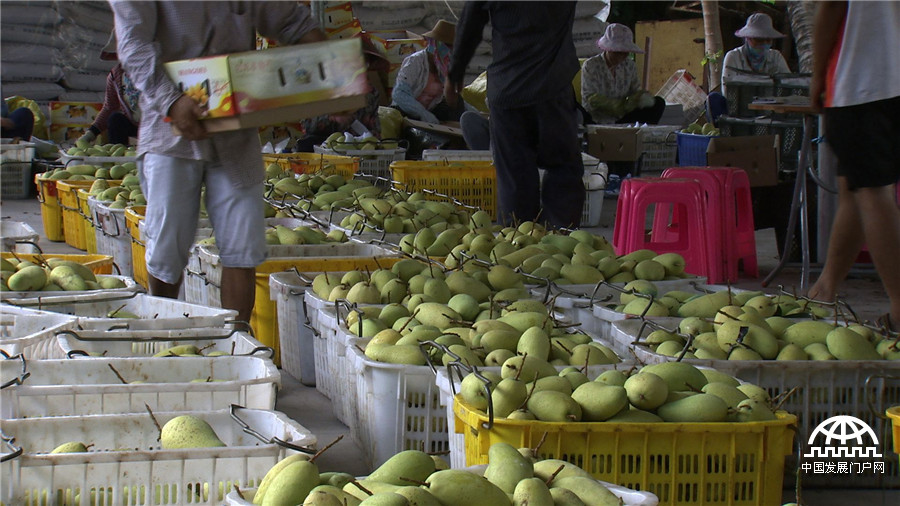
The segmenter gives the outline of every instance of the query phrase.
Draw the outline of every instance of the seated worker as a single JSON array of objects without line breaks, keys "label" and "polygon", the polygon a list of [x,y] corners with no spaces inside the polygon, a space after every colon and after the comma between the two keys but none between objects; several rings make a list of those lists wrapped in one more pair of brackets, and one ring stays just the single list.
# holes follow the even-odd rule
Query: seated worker
[{"label": "seated worker", "polygon": [[723,64],[721,84],[721,92],[725,94],[725,82],[741,75],[756,73],[770,76],[779,73],[791,73],[783,55],[777,50],[770,48],[774,39],[786,36],[774,29],[771,17],[763,13],[754,13],[748,17],[744,27],[736,31],[735,35],[744,39],[744,44],[726,53]]},{"label": "seated worker", "polygon": [[634,60],[629,57],[631,53],[644,53],[633,41],[632,31],[622,24],[612,23],[606,29],[605,34],[596,42],[601,53],[585,61],[582,67],[581,87],[583,107],[588,111],[596,124],[635,123],[657,124],[665,109],[665,99],[656,97],[641,89]]},{"label": "seated worker", "polygon": [[[17,138],[28,142],[32,136],[34,125],[34,113],[26,107],[19,107],[10,112],[6,98],[1,101],[2,103],[2,111],[0,111],[0,125],[2,125],[2,138]],[[0,92],[1,97],[3,92]]]},{"label": "seated worker", "polygon": [[[111,69],[107,77],[105,96],[103,105],[91,126],[76,142],[83,141],[91,144],[103,131],[108,131],[108,143],[128,145],[130,137],[137,137],[140,118],[139,100],[140,94],[126,74],[120,63]],[[114,31],[105,47],[101,50],[100,59],[108,61],[117,60],[117,46]]]},{"label": "seated worker", "polygon": [[392,94],[392,106],[400,110],[405,116],[430,123],[439,123],[443,121],[458,121],[462,112],[462,101],[458,107],[450,107],[445,101],[443,95],[443,87],[449,68],[455,32],[455,24],[440,19],[431,30],[423,34],[426,40],[427,47],[410,55],[405,58],[398,72]]},{"label": "seated worker", "polygon": [[389,64],[387,59],[371,47],[371,43],[363,39],[363,53],[366,60],[368,85],[369,89],[366,95],[366,106],[358,110],[330,114],[326,114],[311,118],[300,120],[305,136],[297,141],[296,151],[303,152],[314,152],[314,146],[320,144],[332,133],[349,131],[352,122],[357,121],[365,127],[376,137],[381,137],[381,128],[378,113],[378,109],[381,98],[379,88],[373,80],[379,78],[379,74],[386,74]]}]

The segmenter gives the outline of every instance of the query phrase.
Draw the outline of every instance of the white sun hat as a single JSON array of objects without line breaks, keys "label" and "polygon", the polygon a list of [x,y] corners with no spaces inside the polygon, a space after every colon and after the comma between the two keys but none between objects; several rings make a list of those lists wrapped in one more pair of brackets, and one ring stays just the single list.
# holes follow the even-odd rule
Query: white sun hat
[{"label": "white sun hat", "polygon": [[608,25],[603,36],[598,40],[596,44],[598,48],[604,51],[612,52],[645,53],[642,49],[633,42],[633,33],[627,26],[616,23]]},{"label": "white sun hat", "polygon": [[763,13],[755,13],[748,17],[745,26],[735,32],[735,35],[742,38],[757,38],[761,39],[778,38],[782,38],[786,36],[774,29],[771,17]]}]

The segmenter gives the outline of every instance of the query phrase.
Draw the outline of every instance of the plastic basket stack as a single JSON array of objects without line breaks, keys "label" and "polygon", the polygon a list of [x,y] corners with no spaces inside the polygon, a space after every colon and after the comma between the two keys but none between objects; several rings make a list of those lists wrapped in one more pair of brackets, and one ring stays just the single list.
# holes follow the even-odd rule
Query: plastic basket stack
[{"label": "plastic basket stack", "polygon": [[[222,504],[233,486],[245,488],[256,485],[274,464],[296,452],[312,453],[317,440],[310,431],[273,408],[281,378],[268,350],[248,334],[232,329],[234,312],[135,293],[102,293],[74,296],[70,294],[34,301],[42,310],[3,305],[0,314],[0,348],[8,358],[0,360],[0,372],[8,382],[0,392],[0,431],[3,435],[4,457],[0,470],[5,478],[0,498],[5,504],[79,504],[78,495],[107,504]],[[162,449],[159,427],[182,415],[203,419],[226,446],[183,449]],[[79,441],[89,449],[76,455],[50,453],[59,444]],[[176,346],[196,346],[202,356],[170,356],[164,351]],[[133,316],[127,319],[107,317],[110,311],[124,311]],[[25,298],[14,301],[27,305]]]},{"label": "plastic basket stack", "polygon": [[0,190],[2,190],[2,199],[27,199],[30,195],[32,166],[35,150],[35,144],[30,142],[19,142],[13,143],[12,139],[3,138],[0,148]]}]

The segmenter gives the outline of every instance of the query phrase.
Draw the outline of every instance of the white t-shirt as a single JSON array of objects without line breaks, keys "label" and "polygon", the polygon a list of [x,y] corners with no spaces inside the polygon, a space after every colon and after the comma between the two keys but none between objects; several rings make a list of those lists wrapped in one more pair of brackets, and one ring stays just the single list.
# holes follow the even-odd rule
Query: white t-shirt
[{"label": "white t-shirt", "polygon": [[832,55],[833,74],[828,75],[828,107],[842,107],[862,104],[900,96],[900,3],[892,1],[857,1],[849,1],[842,40],[837,44]]}]

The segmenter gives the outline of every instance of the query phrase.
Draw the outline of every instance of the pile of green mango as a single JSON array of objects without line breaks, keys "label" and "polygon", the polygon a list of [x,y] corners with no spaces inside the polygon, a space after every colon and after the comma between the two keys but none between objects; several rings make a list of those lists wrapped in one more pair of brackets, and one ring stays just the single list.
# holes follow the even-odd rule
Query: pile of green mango
[{"label": "pile of green mango", "polygon": [[[735,360],[899,360],[898,338],[887,336],[867,326],[857,323],[846,325],[837,324],[833,320],[819,320],[788,318],[775,313],[785,306],[778,303],[784,296],[755,295],[746,300],[733,298],[731,304],[718,309],[713,316],[691,316],[683,318],[675,330],[656,329],[640,340],[656,353],[669,356],[680,356],[690,339],[684,358],[692,359]],[[719,292],[702,297],[721,296]]]},{"label": "pile of green mango", "polygon": [[[409,193],[396,190],[382,194],[370,191],[368,195],[360,196],[355,204],[359,211],[344,217],[340,223],[341,227],[354,230],[361,229],[364,223],[368,228],[389,233],[414,233],[424,228],[431,228],[436,234],[448,229],[461,229],[460,236],[469,230],[470,212],[447,201],[427,200],[422,192]],[[451,248],[458,243],[448,244]],[[488,215],[483,211],[476,211],[483,214]]]},{"label": "pile of green mango", "polygon": [[624,284],[637,279],[653,281],[681,279],[691,277],[685,270],[685,259],[677,253],[658,254],[650,249],[643,249],[619,256],[615,255],[612,245],[603,237],[584,230],[575,230],[567,234],[546,231],[539,225],[527,222],[516,227],[507,227],[494,234],[484,229],[475,230],[461,238],[461,244],[451,250],[447,260],[448,266],[454,267],[470,256],[487,262],[504,264],[536,277],[548,279],[558,284],[596,284],[602,281]]},{"label": "pile of green mango", "polygon": [[656,284],[644,279],[639,279],[625,284],[617,302],[603,303],[605,307],[620,313],[650,317],[696,317],[712,319],[726,306],[736,306],[756,311],[764,318],[775,316],[824,318],[831,316],[832,312],[819,304],[787,294],[767,295],[760,291],[742,291],[734,292],[724,289],[709,293],[694,293],[682,290],[671,290],[661,294]]},{"label": "pile of green mango", "polygon": [[347,242],[347,236],[343,231],[336,229],[326,233],[317,227],[312,227],[303,225],[292,228],[282,225],[276,225],[266,229],[265,233],[266,239],[266,244],[273,245],[294,245],[315,244],[338,243]]},{"label": "pile of green mango", "polygon": [[111,157],[136,157],[136,152],[134,148],[121,144],[114,144],[110,143],[104,144],[91,144],[87,141],[79,140],[74,147],[69,148],[66,152],[67,155],[74,156]]},{"label": "pile of green mango", "polygon": [[124,209],[129,206],[136,205],[146,205],[147,203],[141,189],[138,176],[135,174],[128,174],[121,180],[121,184],[112,187],[106,179],[96,179],[89,190],[89,194],[101,202],[108,203],[108,207],[115,209]]},{"label": "pile of green mango", "polygon": [[705,123],[701,126],[698,121],[695,121],[680,131],[684,133],[695,134],[710,136],[717,136],[721,135],[720,129],[715,127],[712,123]]},{"label": "pile of green mango", "polygon": [[50,258],[38,263],[28,260],[19,260],[15,258],[2,258],[0,262],[0,291],[81,291],[107,289],[126,288],[125,284],[121,279],[114,276],[95,275],[89,268],[77,262],[56,258]]},{"label": "pile of green mango", "polygon": [[397,453],[364,478],[358,480],[349,474],[337,472],[320,473],[314,457],[298,454],[287,457],[271,468],[256,491],[242,491],[245,497],[252,495],[252,504],[269,505],[294,504],[306,506],[342,505],[347,506],[462,506],[563,505],[620,506],[623,501],[587,472],[570,463],[555,459],[538,460],[531,448],[518,449],[506,443],[495,443],[489,450],[489,462],[483,470],[450,470],[442,459],[417,450],[408,450]]},{"label": "pile of green mango", "polygon": [[[427,359],[418,345],[424,341],[434,341],[462,359],[467,364],[481,366],[500,366],[508,361],[515,362],[527,354],[527,366],[549,368],[558,365],[591,365],[617,363],[621,360],[612,350],[583,333],[574,332],[556,323],[545,304],[524,296],[520,275],[506,266],[493,266],[483,282],[463,271],[454,271],[445,277],[440,269],[431,269],[416,261],[405,258],[391,268],[376,271],[368,278],[358,271],[350,271],[340,276],[335,273],[322,273],[313,280],[312,290],[322,298],[354,300],[359,306],[346,317],[346,328],[352,334],[368,340],[362,344],[366,356],[374,361],[423,366]],[[445,363],[454,359],[439,348],[429,350],[431,362]]]},{"label": "pile of green mango", "polygon": [[123,180],[129,177],[137,178],[137,168],[135,162],[127,162],[120,164],[116,164],[109,166],[86,164],[70,164],[62,168],[57,168],[44,174],[45,178],[52,180],[87,181],[91,181],[99,179]]},{"label": "pile of green mango", "polygon": [[521,420],[536,420],[548,422],[617,422],[621,423],[696,422],[742,422],[775,420],[776,416],[768,393],[758,386],[741,382],[727,374],[711,369],[699,368],[684,362],[665,362],[630,371],[612,369],[605,371],[591,381],[582,369],[568,368],[558,372],[554,369],[517,369],[504,365],[499,373],[484,370],[481,374],[490,380],[487,396],[484,381],[471,373],[461,381],[458,397],[469,409],[487,412],[489,401],[493,407],[494,417]]},{"label": "pile of green mango", "polygon": [[364,179],[356,179],[346,180],[341,174],[333,174],[327,175],[306,173],[298,175],[285,171],[277,164],[272,163],[266,168],[267,180],[266,185],[271,189],[266,193],[278,199],[301,199],[291,204],[305,211],[315,211],[354,207],[359,199],[365,196],[382,192]]},{"label": "pile of green mango", "polygon": [[397,142],[387,140],[383,141],[373,137],[360,138],[349,133],[339,132],[335,132],[328,136],[323,143],[322,147],[332,150],[342,152],[360,150],[396,150],[399,146]]}]

